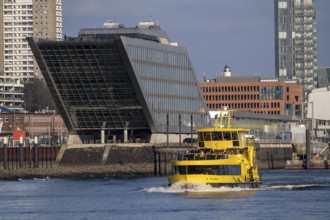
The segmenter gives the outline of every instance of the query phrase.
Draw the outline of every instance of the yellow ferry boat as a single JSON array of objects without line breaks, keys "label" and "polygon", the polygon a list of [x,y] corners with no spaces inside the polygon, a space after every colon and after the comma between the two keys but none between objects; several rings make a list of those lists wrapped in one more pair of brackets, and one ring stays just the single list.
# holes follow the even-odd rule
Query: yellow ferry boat
[{"label": "yellow ferry boat", "polygon": [[[197,147],[186,152],[181,152],[173,156],[171,163],[171,174],[169,177],[169,185],[178,182],[203,183],[212,185],[213,186],[221,186],[257,188],[262,184],[258,173],[255,148],[253,147],[254,140],[245,138],[247,133],[248,135],[249,129],[239,128],[230,128],[231,111],[227,111],[220,111],[220,126],[215,125],[213,128],[206,128],[195,130],[198,136],[197,143]],[[226,127],[222,125],[223,118],[228,122]]]}]

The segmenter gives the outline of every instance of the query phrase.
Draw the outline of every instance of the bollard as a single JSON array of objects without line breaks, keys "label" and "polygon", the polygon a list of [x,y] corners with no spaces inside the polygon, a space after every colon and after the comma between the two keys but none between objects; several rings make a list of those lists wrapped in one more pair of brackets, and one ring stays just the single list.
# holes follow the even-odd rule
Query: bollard
[{"label": "bollard", "polygon": [[162,170],[161,163],[161,153],[158,153],[158,175],[161,176],[162,175],[162,171],[161,168]]},{"label": "bollard", "polygon": [[157,176],[157,154],[155,150],[155,146],[153,146],[152,149],[153,149],[154,157],[154,176]]},{"label": "bollard", "polygon": [[273,154],[271,154],[271,168],[273,171],[274,167]]},{"label": "bollard", "polygon": [[168,174],[167,167],[167,152],[165,152],[164,155],[164,170],[166,176]]},{"label": "bollard", "polygon": [[22,170],[23,166],[23,138],[22,135],[19,139],[19,168],[21,168]]},{"label": "bollard", "polygon": [[53,143],[51,143],[50,150],[50,169],[52,167],[53,155]]},{"label": "bollard", "polygon": [[311,149],[311,131],[312,130],[308,129],[306,131],[306,165],[305,169],[310,169]]},{"label": "bollard", "polygon": [[34,137],[34,168],[38,168],[39,167],[38,152],[38,138],[36,137]]},{"label": "bollard", "polygon": [[3,160],[3,165],[4,169],[8,169],[8,148],[7,150],[8,142],[8,137],[4,137],[3,142],[3,151],[4,155]]},{"label": "bollard", "polygon": [[269,156],[269,152],[267,150],[266,154],[267,152],[267,159],[268,165],[268,169],[270,169],[270,163]]}]

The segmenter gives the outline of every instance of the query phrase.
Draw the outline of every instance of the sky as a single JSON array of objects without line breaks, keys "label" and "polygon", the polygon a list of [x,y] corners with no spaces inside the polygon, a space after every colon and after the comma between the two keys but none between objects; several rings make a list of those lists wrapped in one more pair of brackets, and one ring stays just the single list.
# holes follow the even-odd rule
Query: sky
[{"label": "sky", "polygon": [[[275,73],[274,0],[92,0],[62,0],[63,24],[63,35],[75,37],[81,28],[98,28],[103,27],[103,23],[108,20],[121,22],[127,27],[134,27],[141,21],[149,21],[151,18],[159,23],[161,29],[167,32],[171,42],[176,42],[181,46],[187,48],[198,80],[202,80],[204,72],[208,78],[214,78],[222,73],[225,65],[229,64],[233,76],[242,76],[253,75],[265,77],[274,77]],[[315,0],[317,17],[318,67],[330,67],[330,0]]]}]

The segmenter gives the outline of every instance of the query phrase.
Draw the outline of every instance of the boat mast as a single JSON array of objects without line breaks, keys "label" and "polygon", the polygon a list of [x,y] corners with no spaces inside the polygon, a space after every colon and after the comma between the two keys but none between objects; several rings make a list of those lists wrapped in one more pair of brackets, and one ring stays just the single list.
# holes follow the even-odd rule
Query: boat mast
[{"label": "boat mast", "polygon": [[[226,108],[228,107],[224,107],[224,109],[222,110],[220,110],[220,127],[223,128],[224,128],[223,119],[224,117],[227,121],[227,128],[230,128],[231,126],[230,121],[231,123],[231,112],[236,111],[234,110],[230,110]],[[214,124],[217,126],[217,123]]]}]

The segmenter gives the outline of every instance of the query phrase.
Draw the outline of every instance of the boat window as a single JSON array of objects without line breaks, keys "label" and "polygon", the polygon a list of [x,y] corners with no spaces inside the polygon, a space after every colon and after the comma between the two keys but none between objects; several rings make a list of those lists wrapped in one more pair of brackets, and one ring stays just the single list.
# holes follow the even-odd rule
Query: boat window
[{"label": "boat window", "polygon": [[204,134],[204,141],[210,141],[211,139],[210,132],[206,132],[202,133]]},{"label": "boat window", "polygon": [[231,137],[230,132],[224,132],[223,136],[224,134],[224,140],[231,140]]},{"label": "boat window", "polygon": [[240,146],[237,132],[232,132],[233,146]]},{"label": "boat window", "polygon": [[237,132],[232,132],[232,139],[234,140],[238,140],[238,136]]},{"label": "boat window", "polygon": [[198,133],[198,139],[199,141],[203,141],[203,137],[202,133]]},{"label": "boat window", "polygon": [[210,166],[188,166],[187,173],[188,174],[200,174],[219,175],[241,175],[241,169],[240,165],[212,165]]},{"label": "boat window", "polygon": [[222,132],[212,132],[212,140],[222,140],[223,139],[222,136]]},{"label": "boat window", "polygon": [[178,174],[187,174],[186,170],[186,166],[174,166],[172,169],[172,173],[173,175]]}]

